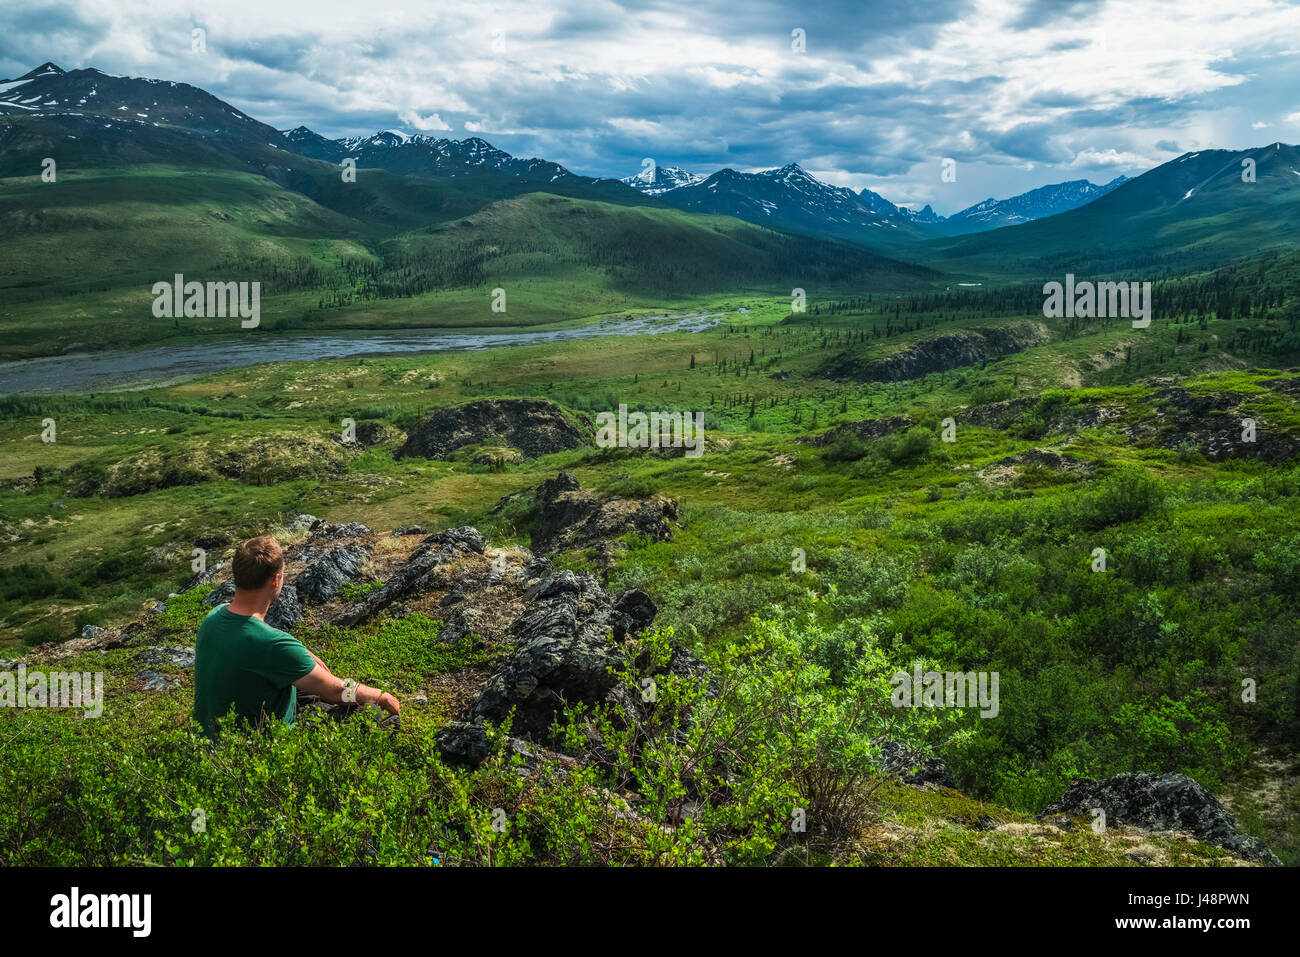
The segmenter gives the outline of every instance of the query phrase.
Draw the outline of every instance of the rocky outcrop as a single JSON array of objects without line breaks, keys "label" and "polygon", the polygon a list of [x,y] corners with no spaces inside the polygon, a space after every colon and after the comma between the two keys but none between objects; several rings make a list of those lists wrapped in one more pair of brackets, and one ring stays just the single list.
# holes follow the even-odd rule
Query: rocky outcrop
[{"label": "rocky outcrop", "polygon": [[301,599],[319,602],[329,602],[343,585],[357,577],[368,558],[367,549],[355,543],[329,549],[323,554],[313,559],[292,583]]},{"label": "rocky outcrop", "polygon": [[1084,430],[1098,427],[1112,422],[1117,423],[1124,419],[1125,411],[1122,407],[1102,405],[1098,403],[1085,401],[1078,403],[1063,403],[1052,411],[1046,424],[1046,434],[1071,434]]},{"label": "rocky outcrop", "polygon": [[844,355],[830,361],[820,372],[828,379],[894,382],[916,379],[932,373],[942,372],[1014,354],[1042,344],[1048,340],[1049,334],[1045,325],[1039,322],[1021,322],[999,327],[957,330],[920,339],[881,359],[869,362],[858,356]]},{"label": "rocky outcrop", "polygon": [[541,581],[531,589],[527,605],[511,627],[514,650],[489,679],[482,691],[453,724],[439,734],[439,746],[444,753],[473,763],[481,758],[487,732],[474,729],[485,722],[498,724],[513,712],[512,734],[536,741],[547,741],[557,712],[566,706],[617,701],[622,690],[611,672],[627,663],[627,640],[651,625],[657,610],[648,597],[635,589],[615,598],[607,594],[592,574],[561,571]]},{"label": "rocky outcrop", "polygon": [[[1196,394],[1179,387],[1157,389],[1159,431],[1157,441],[1163,448],[1176,449],[1190,442],[1209,460],[1217,461],[1229,458],[1249,458],[1271,463],[1279,462],[1300,451],[1300,440],[1274,428],[1258,413],[1247,410],[1242,405],[1252,397],[1246,394],[1229,392]],[[1243,419],[1254,419],[1254,441],[1244,439]]]},{"label": "rocky outcrop", "polygon": [[342,474],[348,459],[347,450],[327,437],[286,432],[199,442],[176,448],[154,447],[116,462],[106,468],[101,476],[82,476],[70,469],[69,495],[78,496],[101,495],[107,497],[129,496],[165,488],[198,484],[222,478],[235,479],[249,485],[270,485],[302,478],[323,478]]},{"label": "rocky outcrop", "polygon": [[569,473],[559,473],[556,478],[545,481],[535,492],[534,500],[537,522],[531,534],[531,546],[534,552],[554,552],[567,549],[597,546],[612,546],[613,540],[631,531],[645,534],[655,541],[668,541],[672,534],[671,522],[678,520],[677,501],[656,495],[644,500],[603,497],[593,492],[582,490],[576,478]]},{"label": "rocky outcrop", "polygon": [[68,658],[90,651],[105,651],[129,645],[142,627],[142,621],[136,620],[120,629],[102,629],[91,637],[78,637],[65,641],[43,643],[32,648],[31,657],[39,661],[50,661]]},{"label": "rocky outcrop", "polygon": [[471,554],[481,555],[486,547],[485,538],[471,526],[462,526],[428,536],[407,559],[406,563],[383,584],[334,618],[331,623],[340,627],[352,626],[376,614],[402,597],[418,590],[428,588],[442,566]]},{"label": "rocky outcrop", "polygon": [[911,750],[901,743],[891,739],[885,739],[881,744],[881,771],[887,774],[897,774],[904,783],[919,787],[939,787],[956,789],[957,785],[944,761],[937,757],[927,757]]},{"label": "rocky outcrop", "polygon": [[418,456],[433,459],[443,458],[455,450],[464,446],[485,443],[517,450],[527,459],[578,448],[587,440],[587,433],[575,425],[557,404],[535,399],[499,399],[477,401],[435,410],[412,428],[406,441],[395,453],[395,457]]},{"label": "rocky outcrop", "polygon": [[1041,405],[1042,395],[1030,395],[1000,401],[964,410],[954,417],[958,425],[970,425],[999,430],[1009,429],[1025,424],[1031,414],[1039,415],[1043,420],[1036,425],[1041,434],[1069,434],[1123,419],[1126,411],[1121,407],[1104,405],[1092,400],[1071,401],[1057,400]]},{"label": "rocky outcrop", "polygon": [[964,410],[954,417],[958,425],[971,425],[993,429],[1008,429],[1026,412],[1038,402],[1038,395],[1033,395],[998,401]]},{"label": "rocky outcrop", "polygon": [[407,434],[399,429],[384,422],[372,420],[366,420],[355,424],[355,442],[365,448],[370,448],[376,446],[396,446],[406,440]]},{"label": "rocky outcrop", "polygon": [[878,440],[912,424],[912,419],[905,414],[886,418],[863,420],[834,427],[818,435],[797,437],[795,441],[818,447],[823,447],[833,444],[845,435],[851,435],[862,441],[871,441]]},{"label": "rocky outcrop", "polygon": [[147,648],[135,655],[134,659],[146,664],[157,665],[167,665],[183,668],[193,668],[195,661],[195,648],[176,645],[165,645]]},{"label": "rocky outcrop", "polygon": [[1066,475],[1077,477],[1085,477],[1094,473],[1098,464],[1067,455],[1061,454],[1045,448],[1034,448],[1005,457],[978,470],[975,474],[980,478],[993,484],[1000,484],[1013,478],[1021,472],[1023,466],[1036,466]]},{"label": "rocky outcrop", "polygon": [[1061,798],[1046,808],[1040,818],[1055,814],[1091,814],[1095,808],[1103,808],[1108,825],[1126,825],[1153,831],[1178,831],[1189,832],[1203,842],[1219,846],[1242,858],[1270,865],[1281,865],[1276,856],[1257,839],[1239,833],[1231,816],[1224,806],[1200,785],[1186,775],[1175,773],[1157,775],[1146,772],[1122,774],[1099,781],[1085,779],[1074,782]]}]

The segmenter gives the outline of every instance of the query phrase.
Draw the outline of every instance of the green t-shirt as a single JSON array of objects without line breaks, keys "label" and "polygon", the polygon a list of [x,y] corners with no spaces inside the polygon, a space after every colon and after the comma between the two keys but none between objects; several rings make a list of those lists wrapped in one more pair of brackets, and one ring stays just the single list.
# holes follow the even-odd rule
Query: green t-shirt
[{"label": "green t-shirt", "polygon": [[227,604],[221,604],[206,616],[198,631],[196,643],[194,681],[195,686],[194,717],[209,735],[215,731],[215,720],[225,715],[233,703],[236,714],[254,723],[260,722],[264,715],[281,718],[286,724],[293,725],[296,705],[296,690],[292,683],[309,673],[315,666],[315,660],[300,641],[255,617],[238,615],[228,611]]}]

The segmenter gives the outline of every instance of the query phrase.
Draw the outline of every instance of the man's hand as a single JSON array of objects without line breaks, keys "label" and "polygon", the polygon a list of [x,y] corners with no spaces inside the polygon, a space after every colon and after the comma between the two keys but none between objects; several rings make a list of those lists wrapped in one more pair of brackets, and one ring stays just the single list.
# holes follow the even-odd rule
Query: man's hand
[{"label": "man's hand", "polygon": [[400,710],[400,704],[397,698],[390,693],[382,693],[373,702],[390,715],[397,715]]}]

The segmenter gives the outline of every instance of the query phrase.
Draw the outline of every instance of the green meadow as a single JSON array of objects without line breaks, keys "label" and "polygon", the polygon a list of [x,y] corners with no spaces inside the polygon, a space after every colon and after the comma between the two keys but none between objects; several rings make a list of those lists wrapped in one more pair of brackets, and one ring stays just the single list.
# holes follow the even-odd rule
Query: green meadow
[{"label": "green meadow", "polygon": [[[757,616],[830,632],[899,664],[923,659],[947,670],[999,671],[1003,688],[1000,720],[970,722],[943,752],[967,794],[1022,817],[1039,811],[1075,778],[1134,770],[1183,771],[1232,801],[1239,820],[1292,863],[1297,859],[1296,778],[1288,775],[1300,702],[1295,576],[1300,570],[1300,466],[1238,458],[1209,461],[1193,447],[1137,444],[1124,428],[1162,428],[1160,390],[1175,380],[1194,395],[1229,395],[1279,433],[1300,428],[1300,409],[1279,383],[1296,375],[1276,358],[1287,325],[1277,315],[1166,317],[1139,333],[1121,321],[1083,324],[1008,314],[994,317],[890,294],[855,300],[813,299],[808,312],[791,314],[788,298],[735,296],[712,304],[727,320],[706,332],[606,338],[477,352],[261,364],[150,391],[4,398],[0,657],[69,637],[84,624],[122,624],[188,581],[191,543],[202,539],[219,551],[303,512],[384,530],[403,524],[478,526],[494,545],[529,544],[532,488],[564,469],[589,488],[624,497],[670,496],[681,504],[681,526],[667,543],[636,539],[611,569],[586,552],[562,553],[560,566],[597,571],[611,589],[644,588],[660,607],[659,625],[709,655],[747,638]],[[431,408],[485,397],[540,396],[587,415],[618,408],[703,411],[707,430],[703,456],[666,458],[635,450],[587,447],[516,464],[475,465],[473,445],[439,461],[393,457],[394,442],[347,450],[337,441],[344,417],[407,429]],[[899,382],[830,380],[824,370],[848,356],[866,365],[942,336],[1026,323],[1041,323],[1042,341],[1020,352]],[[129,733],[180,721],[187,692],[137,700]],[[819,447],[803,440],[847,423],[903,415],[911,422],[877,441],[846,435]],[[862,858],[880,862],[1000,853],[987,847],[959,852],[952,836]],[[1031,464],[1004,474],[980,473],[1015,454],[1044,447],[1088,464],[1077,473]],[[963,423],[964,412],[1024,396],[1032,401],[999,427]],[[1051,428],[1064,413],[1097,405],[1121,411],[1120,418],[1077,428]],[[160,638],[188,644],[197,618],[171,612],[158,625]],[[1043,862],[1041,845],[1028,858],[1007,852],[1009,862],[1097,863],[1112,860],[1099,847]],[[435,694],[413,716],[432,730],[450,716]],[[313,646],[342,650],[377,640],[360,631]],[[396,688],[432,665],[391,663]],[[130,676],[125,652],[104,658],[118,682]],[[57,442],[41,443],[41,421],[56,420]],[[1242,701],[1243,677],[1256,682],[1257,701]],[[454,651],[440,669],[472,666]],[[237,479],[210,464],[240,461]],[[1109,558],[1104,574],[1092,570],[1099,547]],[[956,441],[942,439],[947,419],[956,419]]]}]

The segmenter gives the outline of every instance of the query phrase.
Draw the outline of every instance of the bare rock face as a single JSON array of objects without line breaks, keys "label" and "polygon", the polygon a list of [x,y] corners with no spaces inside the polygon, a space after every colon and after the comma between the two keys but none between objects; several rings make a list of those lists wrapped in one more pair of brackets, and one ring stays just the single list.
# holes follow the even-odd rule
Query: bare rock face
[{"label": "bare rock face", "polygon": [[419,456],[432,459],[442,458],[462,446],[490,442],[494,445],[517,450],[527,459],[577,448],[587,440],[585,432],[573,424],[557,404],[535,399],[500,399],[477,401],[435,410],[410,430],[407,440],[395,453],[395,457]]},{"label": "bare rock face", "polygon": [[593,492],[581,490],[575,476],[561,472],[556,478],[545,481],[537,489],[534,500],[538,518],[530,542],[533,552],[541,553],[603,545],[630,531],[642,532],[655,541],[667,541],[672,535],[671,522],[679,519],[676,500],[655,496],[644,500],[605,498]]},{"label": "bare rock face", "polygon": [[1242,858],[1270,865],[1281,865],[1276,856],[1258,839],[1239,833],[1231,816],[1224,806],[1200,785],[1186,775],[1175,773],[1157,775],[1146,772],[1122,774],[1099,781],[1085,779],[1074,782],[1063,796],[1044,810],[1042,818],[1053,814],[1091,814],[1094,808],[1104,809],[1108,823],[1127,825],[1153,831],[1188,831],[1203,842],[1221,847]]}]

